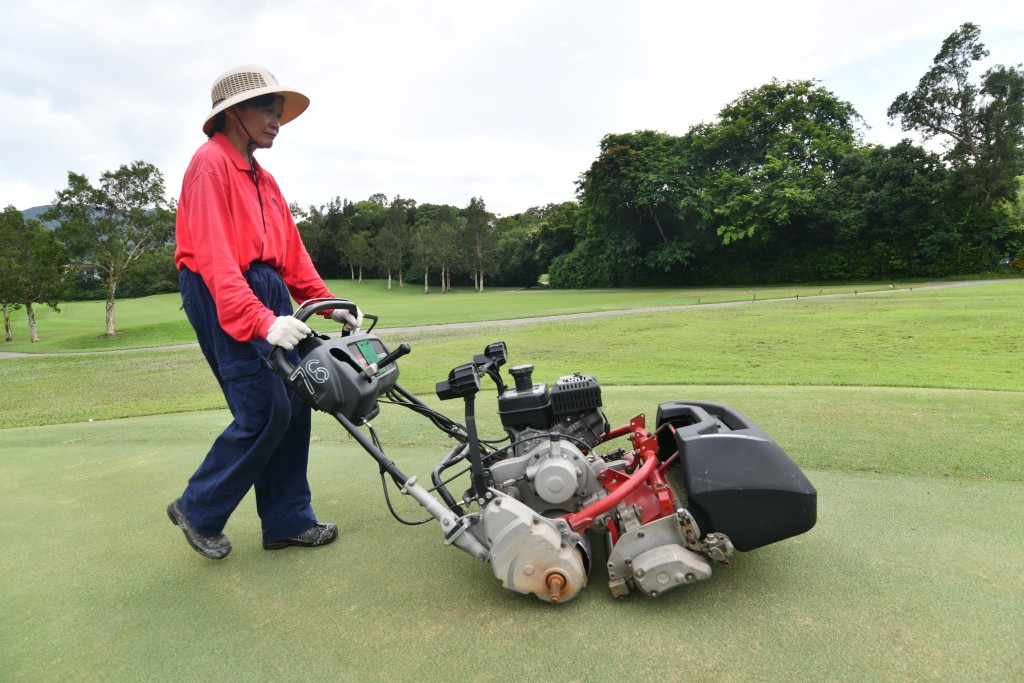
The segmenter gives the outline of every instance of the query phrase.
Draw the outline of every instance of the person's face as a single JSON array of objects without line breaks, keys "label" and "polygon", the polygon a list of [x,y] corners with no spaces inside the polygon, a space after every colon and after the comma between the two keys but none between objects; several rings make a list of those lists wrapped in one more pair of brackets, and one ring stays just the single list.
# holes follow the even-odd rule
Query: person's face
[{"label": "person's face", "polygon": [[240,123],[244,125],[244,129],[239,131],[244,135],[246,130],[260,148],[271,148],[280,128],[280,118],[283,114],[284,96],[277,96],[270,105],[237,107],[233,110]]}]

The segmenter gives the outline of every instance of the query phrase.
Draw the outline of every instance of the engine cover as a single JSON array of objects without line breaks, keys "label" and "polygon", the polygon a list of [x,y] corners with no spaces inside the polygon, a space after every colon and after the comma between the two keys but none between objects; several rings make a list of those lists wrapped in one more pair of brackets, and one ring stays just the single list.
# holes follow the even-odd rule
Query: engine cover
[{"label": "engine cover", "polygon": [[523,502],[532,509],[543,512],[556,511],[574,511],[579,509],[581,502],[599,492],[603,493],[604,489],[598,478],[605,465],[592,463],[571,441],[550,435],[539,436],[529,444],[523,455],[512,457],[493,463],[489,469],[497,488]]}]

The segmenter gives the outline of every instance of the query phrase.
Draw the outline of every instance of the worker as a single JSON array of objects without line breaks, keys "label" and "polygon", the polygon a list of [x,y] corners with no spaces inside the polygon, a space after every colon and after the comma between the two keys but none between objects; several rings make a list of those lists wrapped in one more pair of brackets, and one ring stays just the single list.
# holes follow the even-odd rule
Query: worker
[{"label": "worker", "polygon": [[[254,489],[264,549],[323,546],[337,539],[338,531],[335,524],[318,522],[312,508],[307,472],[312,409],[264,362],[274,345],[291,351],[311,330],[293,315],[292,301],[333,296],[318,274],[302,242],[287,202],[274,178],[254,159],[255,150],[272,148],[283,125],[298,117],[310,105],[307,95],[281,85],[272,73],[260,66],[244,65],[223,73],[213,82],[212,106],[202,126],[207,139],[195,153],[185,173],[177,211],[175,256],[184,311],[195,331],[200,348],[224,394],[233,420],[214,442],[182,494],[167,507],[170,520],[180,527],[190,545],[205,558],[222,559],[232,548],[223,531],[229,517],[250,489]],[[339,309],[324,313],[354,332],[362,323],[362,313],[353,305],[351,312]]]}]

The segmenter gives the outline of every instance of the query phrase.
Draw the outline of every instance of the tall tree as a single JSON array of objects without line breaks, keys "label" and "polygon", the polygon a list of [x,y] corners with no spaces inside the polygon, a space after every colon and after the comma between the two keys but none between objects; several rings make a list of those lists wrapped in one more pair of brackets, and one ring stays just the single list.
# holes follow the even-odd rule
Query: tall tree
[{"label": "tall tree", "polygon": [[435,252],[438,264],[441,269],[441,292],[446,293],[452,291],[452,270],[461,253],[459,237],[465,230],[465,218],[459,215],[459,208],[449,205],[442,205],[437,214],[437,224],[434,239]]},{"label": "tall tree", "polygon": [[377,252],[376,237],[382,229],[387,212],[387,200],[385,195],[378,193],[373,195],[367,200],[356,202],[348,219],[350,225],[351,235],[345,252],[351,266],[358,267],[359,273],[359,281],[362,281],[364,267],[371,267],[375,261],[380,262]]},{"label": "tall tree", "polygon": [[392,275],[397,273],[400,287],[404,286],[403,271],[410,247],[409,228],[411,221],[411,214],[415,208],[415,200],[406,200],[397,195],[386,210],[382,227],[375,240],[375,253],[387,273],[388,289],[392,289]]},{"label": "tall tree", "polygon": [[487,211],[483,198],[473,197],[464,211],[465,220],[465,232],[466,238],[464,243],[467,248],[473,273],[474,287],[475,291],[484,292],[484,274],[489,269],[491,256],[494,252],[493,236],[494,216]]},{"label": "tall tree", "polygon": [[890,119],[899,119],[903,131],[917,131],[927,140],[937,139],[945,143],[945,160],[961,173],[965,186],[983,207],[1000,200],[1013,202],[1017,188],[1016,178],[1024,173],[1024,75],[1019,66],[997,65],[984,72],[977,83],[972,81],[971,72],[974,63],[989,56],[989,51],[980,40],[980,27],[971,23],[965,23],[945,39],[930,68],[921,79],[914,90],[900,94],[888,108]]},{"label": "tall tree", "polygon": [[369,234],[366,230],[362,230],[351,233],[346,241],[345,252],[349,260],[351,272],[351,279],[356,280],[358,275],[358,284],[361,284],[363,280],[363,269],[371,255],[371,247]]},{"label": "tall tree", "polygon": [[599,286],[618,285],[635,282],[638,274],[654,270],[665,273],[684,267],[692,254],[693,238],[697,226],[688,221],[687,209],[693,205],[698,192],[693,185],[694,177],[684,139],[656,131],[645,130],[624,134],[610,134],[601,139],[599,156],[581,177],[577,185],[579,200],[588,218],[587,231],[590,268]]},{"label": "tall tree", "polygon": [[13,341],[13,332],[11,324],[11,312],[21,307],[16,291],[17,284],[18,251],[14,245],[26,226],[23,214],[12,206],[8,206],[0,215],[0,308],[3,316],[5,329],[5,341],[9,342]]},{"label": "tall tree", "polygon": [[435,264],[437,257],[437,238],[439,224],[436,207],[429,205],[421,205],[419,209],[416,222],[411,228],[411,252],[415,261],[422,269],[424,294],[430,294],[430,287],[429,282],[431,265]]},{"label": "tall tree", "polygon": [[163,176],[155,166],[139,160],[129,165],[122,165],[118,170],[101,174],[99,187],[93,187],[85,175],[68,172],[68,187],[58,192],[53,207],[41,216],[44,221],[60,221],[57,233],[68,249],[74,266],[99,273],[106,281],[106,319],[105,334],[111,337],[116,334],[115,313],[117,286],[140,257],[169,243],[173,237],[174,223],[174,205],[166,200]]},{"label": "tall tree", "polygon": [[13,339],[7,307],[11,303],[24,305],[28,321],[30,342],[34,343],[39,341],[34,305],[41,302],[58,312],[60,299],[67,294],[64,267],[66,260],[63,246],[53,233],[36,220],[25,221],[21,212],[9,205],[0,216],[0,299],[4,304],[5,324],[8,342]]},{"label": "tall tree", "polygon": [[774,80],[756,89],[746,91],[720,111],[718,123],[694,127],[690,133],[694,154],[705,173],[703,183],[708,189],[707,199],[716,218],[716,229],[724,244],[747,239],[763,244],[802,239],[802,231],[813,217],[819,192],[830,182],[840,161],[858,143],[860,118],[853,106],[811,80],[781,82]]}]

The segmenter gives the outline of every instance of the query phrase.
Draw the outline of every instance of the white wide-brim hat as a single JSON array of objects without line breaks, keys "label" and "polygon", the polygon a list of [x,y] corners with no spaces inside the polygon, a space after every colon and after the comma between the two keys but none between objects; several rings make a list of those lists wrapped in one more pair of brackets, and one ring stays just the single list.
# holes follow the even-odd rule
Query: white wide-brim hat
[{"label": "white wide-brim hat", "polygon": [[218,76],[213,85],[211,92],[212,109],[203,124],[203,131],[208,137],[211,133],[216,115],[243,101],[266,94],[275,93],[284,96],[284,110],[279,122],[283,125],[294,119],[306,110],[309,104],[309,98],[301,92],[281,85],[273,74],[265,68],[257,65],[248,64],[234,68]]}]

